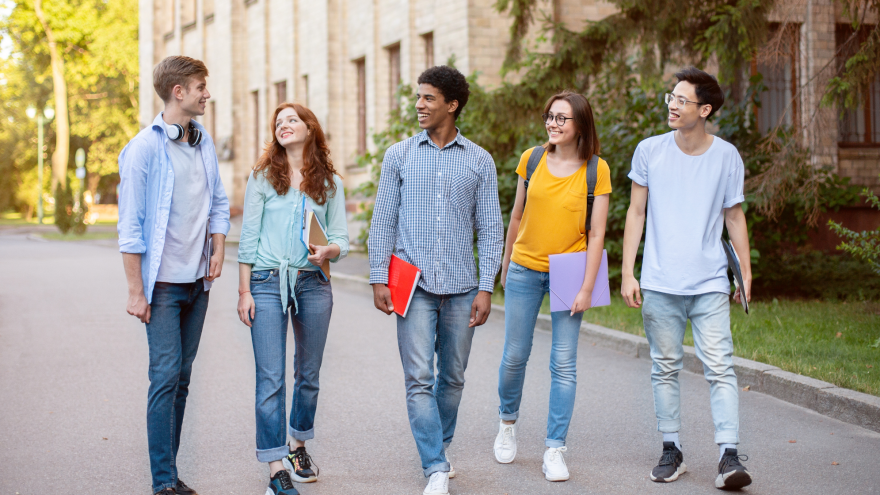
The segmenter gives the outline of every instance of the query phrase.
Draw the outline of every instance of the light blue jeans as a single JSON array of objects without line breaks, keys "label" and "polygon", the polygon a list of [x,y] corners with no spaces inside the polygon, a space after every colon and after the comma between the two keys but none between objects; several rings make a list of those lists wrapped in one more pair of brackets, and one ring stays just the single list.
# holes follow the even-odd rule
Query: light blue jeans
[{"label": "light blue jeans", "polygon": [[[505,286],[505,344],[499,372],[499,382],[498,391],[500,400],[499,415],[502,420],[516,420],[519,413],[526,367],[531,351],[535,326],[542,302],[549,289],[549,273],[535,271],[510,261]],[[550,359],[551,381],[546,443],[547,447],[556,448],[564,446],[574,407],[576,391],[576,366],[578,341],[583,313],[571,316],[569,311],[551,312],[552,326],[552,343]]]},{"label": "light blue jeans", "polygon": [[715,430],[715,442],[738,444],[738,395],[737,380],[733,366],[733,346],[730,328],[729,294],[715,292],[688,296],[669,294],[643,289],[642,313],[653,365],[651,374],[656,416],[659,432],[677,432],[681,429],[679,373],[683,366],[683,341],[687,320],[691,319],[696,355],[703,364],[705,378],[710,383],[710,401]]},{"label": "light blue jeans", "polygon": [[[300,271],[294,287],[299,309],[295,314],[293,299],[287,294],[287,314],[282,312],[279,269],[256,271],[252,273],[250,285],[255,304],[255,316],[252,322],[251,333],[255,360],[256,378],[255,410],[256,420],[256,457],[261,462],[277,461],[288,455],[287,435],[301,441],[314,438],[314,424],[319,392],[319,374],[326,342],[333,303],[330,281],[325,281],[317,271]],[[293,365],[295,382],[288,427],[285,427],[285,372],[288,317],[292,323],[295,346]]]},{"label": "light blue jeans", "polygon": [[[425,477],[435,472],[448,472],[450,468],[444,451],[453,439],[465,379],[464,375],[470,352],[474,329],[469,327],[471,307],[477,293],[477,288],[463,294],[435,295],[417,287],[405,319],[397,315],[397,330],[399,351],[405,378],[407,411]],[[437,360],[437,376],[434,371],[435,353]]]}]

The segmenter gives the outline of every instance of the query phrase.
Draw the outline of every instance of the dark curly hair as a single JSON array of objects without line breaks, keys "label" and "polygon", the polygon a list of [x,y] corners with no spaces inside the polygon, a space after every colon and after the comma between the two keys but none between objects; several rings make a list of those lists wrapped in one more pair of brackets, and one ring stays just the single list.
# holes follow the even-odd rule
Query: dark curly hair
[{"label": "dark curly hair", "polygon": [[446,102],[458,101],[458,105],[453,118],[457,118],[467,103],[469,96],[469,85],[464,75],[455,68],[447,66],[434,66],[424,71],[419,77],[417,81],[418,84],[429,84],[437,88],[442,94]]}]

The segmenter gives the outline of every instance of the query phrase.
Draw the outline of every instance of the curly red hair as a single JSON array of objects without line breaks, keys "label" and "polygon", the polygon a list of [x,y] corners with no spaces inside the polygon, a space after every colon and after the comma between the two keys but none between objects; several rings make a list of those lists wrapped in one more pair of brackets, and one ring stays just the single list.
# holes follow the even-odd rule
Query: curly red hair
[{"label": "curly red hair", "polygon": [[336,192],[336,186],[333,175],[337,174],[330,158],[330,151],[320,124],[313,112],[299,103],[283,103],[276,108],[271,123],[271,139],[254,168],[255,173],[262,172],[279,195],[286,195],[291,185],[291,172],[287,157],[286,150],[278,141],[274,131],[274,124],[280,112],[287,108],[293,109],[310,132],[303,149],[303,167],[301,171],[303,177],[300,190],[321,205],[326,202],[328,191]]}]

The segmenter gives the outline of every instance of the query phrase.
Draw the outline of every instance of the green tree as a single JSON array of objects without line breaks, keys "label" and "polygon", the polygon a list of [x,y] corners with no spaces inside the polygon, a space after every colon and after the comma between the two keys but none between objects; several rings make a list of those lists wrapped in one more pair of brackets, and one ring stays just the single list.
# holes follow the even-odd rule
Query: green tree
[{"label": "green tree", "polygon": [[[868,264],[876,274],[880,275],[880,228],[870,231],[855,232],[843,226],[839,223],[829,220],[828,223],[832,231],[845,240],[836,249],[842,250],[868,263]],[[880,210],[880,199],[869,189],[865,188],[862,193],[867,198],[867,202],[875,208]]]},{"label": "green tree", "polygon": [[[0,208],[32,209],[36,199],[35,192],[18,190],[35,172],[37,150],[35,124],[24,115],[28,106],[42,108],[47,105],[56,107],[56,119],[62,114],[69,116],[70,136],[63,172],[66,178],[73,167],[73,150],[84,147],[88,156],[87,188],[94,193],[101,177],[117,173],[117,153],[138,132],[138,25],[136,0],[42,0],[41,7],[46,23],[52,31],[57,51],[63,62],[63,74],[67,89],[67,112],[59,107],[58,87],[53,81],[53,65],[45,30],[36,13],[34,0],[25,0],[14,4],[6,3],[0,13],[0,42],[9,49],[0,52],[0,128]],[[46,143],[52,143],[58,134],[50,126],[46,133]],[[52,144],[42,151],[48,156]]]}]

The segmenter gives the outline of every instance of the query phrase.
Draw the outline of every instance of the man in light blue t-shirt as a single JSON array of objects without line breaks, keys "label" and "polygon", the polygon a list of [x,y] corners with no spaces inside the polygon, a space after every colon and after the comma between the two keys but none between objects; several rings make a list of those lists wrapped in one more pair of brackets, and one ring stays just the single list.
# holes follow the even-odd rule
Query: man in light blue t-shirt
[{"label": "man in light blue t-shirt", "polygon": [[[737,381],[733,366],[733,345],[730,330],[728,264],[722,245],[722,232],[724,224],[742,265],[743,293],[737,290],[733,299],[750,298],[751,272],[747,226],[742,208],[744,171],[743,161],[734,146],[706,132],[706,121],[723,105],[724,97],[716,78],[691,66],[675,74],[679,82],[665,100],[668,106],[668,124],[674,131],[641,141],[635,152],[629,177],[633,182],[624,235],[621,294],[631,308],[641,307],[652,360],[652,384],[658,428],[663,434],[663,451],[659,464],[651,472],[651,479],[658,482],[673,482],[686,471],[679,439],[680,421],[680,396],[678,376],[683,360],[683,342],[687,321],[691,320],[697,357],[702,361],[706,378],[710,385],[710,400],[715,429],[715,441],[721,447],[716,488],[740,488],[751,483],[751,475],[741,463],[737,450],[739,425]],[[634,276],[634,264],[647,215],[647,225],[640,285]]]}]

